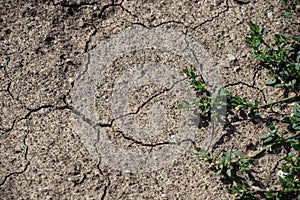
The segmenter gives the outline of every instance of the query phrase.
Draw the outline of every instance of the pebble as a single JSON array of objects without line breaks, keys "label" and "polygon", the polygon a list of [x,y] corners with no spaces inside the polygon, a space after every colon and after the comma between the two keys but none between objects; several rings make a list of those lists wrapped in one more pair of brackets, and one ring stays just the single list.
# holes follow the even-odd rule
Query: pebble
[{"label": "pebble", "polygon": [[74,81],[74,79],[73,78],[69,78],[68,81],[71,85]]},{"label": "pebble", "polygon": [[230,54],[227,55],[229,60],[232,61],[236,60],[236,57],[234,55]]},{"label": "pebble", "polygon": [[268,18],[271,19],[273,18],[273,13],[272,12],[268,12],[267,15]]},{"label": "pebble", "polygon": [[124,171],[125,174],[130,174],[131,172],[131,171],[127,169],[127,170]]}]

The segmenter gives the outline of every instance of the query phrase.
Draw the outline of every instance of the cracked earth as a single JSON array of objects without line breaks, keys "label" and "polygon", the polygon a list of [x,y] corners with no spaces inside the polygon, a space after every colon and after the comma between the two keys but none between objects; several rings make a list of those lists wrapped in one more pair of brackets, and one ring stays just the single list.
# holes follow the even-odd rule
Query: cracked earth
[{"label": "cracked earth", "polygon": [[[213,1],[207,0],[176,1],[171,0],[153,1],[155,0],[119,1],[51,0],[29,1],[25,2],[2,0],[0,11],[0,95],[1,99],[0,122],[0,199],[228,199],[232,198],[223,190],[224,186],[220,180],[215,178],[215,173],[208,170],[207,164],[200,162],[195,153],[195,147],[200,147],[205,137],[206,127],[199,128],[195,133],[195,138],[186,142],[191,144],[190,148],[172,164],[160,170],[142,173],[133,173],[115,170],[106,165],[99,157],[92,156],[90,151],[76,132],[72,119],[76,116],[88,124],[90,120],[72,108],[72,98],[74,83],[80,76],[79,72],[84,65],[83,59],[102,41],[129,28],[155,29],[161,27],[174,30],[194,39],[203,46],[215,63],[224,80],[224,87],[234,94],[238,94],[251,102],[256,98],[262,102],[271,101],[283,95],[263,85],[267,72],[258,68],[257,63],[250,58],[250,54],[243,41],[248,32],[245,22],[252,20],[275,32],[290,31],[285,20],[281,16],[282,12],[280,0],[217,0]],[[166,64],[179,70],[189,64],[180,58],[166,53],[144,50],[116,59],[114,65],[110,66],[97,85],[96,106],[100,120],[90,125],[104,129],[111,140],[121,148],[140,153],[159,150],[165,146],[174,144],[171,133],[176,131],[178,123],[176,103],[172,101],[171,86],[144,86],[133,96],[130,105],[130,110],[127,115],[133,115],[140,124],[146,123],[144,117],[149,105],[160,101],[167,110],[167,126],[158,134],[144,140],[117,127],[110,108],[112,90],[118,78],[127,70],[147,60]],[[226,133],[220,135],[215,142],[215,153],[221,153],[223,149],[233,148],[249,153],[248,143],[258,144],[258,138],[265,130],[263,122],[250,123],[246,120],[233,122],[233,127],[225,127]],[[260,169],[265,170],[276,163],[276,155],[257,164]],[[228,59],[228,54],[234,55],[236,59],[232,61]]]}]

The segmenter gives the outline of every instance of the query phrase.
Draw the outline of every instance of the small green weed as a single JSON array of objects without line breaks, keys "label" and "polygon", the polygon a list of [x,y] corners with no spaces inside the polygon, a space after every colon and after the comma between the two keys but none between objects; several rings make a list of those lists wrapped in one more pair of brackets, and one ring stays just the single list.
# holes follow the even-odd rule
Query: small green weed
[{"label": "small green weed", "polygon": [[285,5],[285,9],[286,13],[283,16],[286,18],[290,19],[294,17],[296,14],[297,16],[297,5],[299,5],[300,1],[298,0],[282,0],[284,7]]},{"label": "small green weed", "polygon": [[269,70],[272,79],[266,81],[265,84],[268,86],[273,86],[276,88],[284,88],[290,91],[296,92],[298,93],[300,81],[300,37],[296,36],[290,38],[284,35],[279,34],[275,34],[273,43],[270,41],[265,41],[263,37],[265,33],[265,29],[263,27],[262,29],[256,24],[249,22],[248,25],[251,31],[250,36],[245,39],[247,45],[255,51],[252,57],[257,59],[263,67]]},{"label": "small green weed", "polygon": [[[200,97],[195,100],[191,102],[184,102],[184,104],[179,106],[180,108],[195,109],[201,114],[207,114],[211,115],[213,110],[212,108],[221,109],[226,105],[226,110],[228,114],[233,113],[233,110],[239,110],[254,109],[254,104],[248,103],[247,104],[246,100],[238,96],[234,96],[229,92],[220,88],[209,88],[207,87],[203,78],[201,74],[197,74],[191,69],[185,68],[183,71],[189,80],[188,82],[198,93]],[[219,102],[214,100],[218,98],[224,98],[228,101],[225,105],[218,105]]]},{"label": "small green weed", "polygon": [[[214,166],[217,166],[217,171],[216,175],[218,176],[221,174],[227,177],[231,178],[232,176],[232,170],[237,170],[241,172],[243,172],[250,173],[250,169],[249,166],[254,160],[253,158],[244,156],[238,151],[236,150],[232,153],[231,151],[227,151],[225,156],[220,157],[220,159],[218,160],[212,156],[210,152],[204,151],[200,156],[205,162],[209,163]],[[234,158],[233,160],[233,156],[234,154]]]},{"label": "small green weed", "polygon": [[[205,162],[210,164],[211,168],[215,170],[217,176],[223,176],[232,183],[226,190],[229,194],[233,195],[239,199],[296,199],[300,200],[300,97],[300,37],[295,35],[291,37],[281,34],[275,34],[272,40],[265,41],[266,30],[251,22],[247,22],[250,29],[250,34],[245,40],[246,45],[254,51],[252,57],[258,61],[260,66],[268,70],[270,78],[265,83],[266,86],[284,90],[286,97],[269,103],[262,104],[256,100],[252,103],[241,97],[232,94],[227,90],[220,88],[208,87],[204,79],[201,74],[197,74],[191,69],[184,69],[184,72],[188,79],[188,83],[197,91],[197,99],[191,102],[185,102],[181,107],[189,109],[195,109],[202,115],[207,115],[210,119],[216,117],[215,110],[226,108],[226,117],[222,120],[227,120],[228,115],[235,115],[239,111],[251,111],[248,113],[253,113],[260,114],[266,111],[276,114],[277,121],[287,125],[286,129],[276,127],[276,125],[270,125],[268,133],[263,134],[259,137],[262,147],[249,157],[236,150],[226,151],[225,155],[214,157],[212,153],[207,151],[198,149],[199,157]],[[268,156],[268,153],[277,148],[284,149],[285,155],[279,160],[276,187],[274,185],[274,180],[270,180],[268,186],[256,185],[237,175],[237,172],[244,177],[253,178],[252,171],[252,166],[257,158],[264,156]],[[292,18],[296,13],[297,5],[300,1],[282,0],[286,8],[285,18]],[[287,104],[292,105],[292,110],[279,111],[275,112],[273,106]],[[219,105],[215,99],[218,98],[225,98],[227,102]]]}]

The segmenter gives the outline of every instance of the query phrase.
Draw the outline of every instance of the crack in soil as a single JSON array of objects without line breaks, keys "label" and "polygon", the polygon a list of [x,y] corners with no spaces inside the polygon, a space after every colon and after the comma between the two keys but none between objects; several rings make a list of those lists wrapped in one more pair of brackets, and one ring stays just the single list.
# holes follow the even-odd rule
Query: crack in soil
[{"label": "crack in soil", "polygon": [[[140,105],[135,112],[128,113],[126,114],[113,119],[108,123],[97,123],[93,122],[93,120],[87,117],[79,111],[74,108],[72,109],[72,113],[81,118],[81,120],[85,122],[95,129],[97,127],[107,127],[112,128],[114,121],[118,119],[126,117],[131,115],[135,115],[139,113],[142,108],[144,107],[151,101],[155,98],[166,92],[167,92],[173,89],[178,83],[183,81],[187,79],[188,78],[184,78],[181,80],[179,80],[174,83],[173,84],[171,87],[163,89],[163,90],[153,95]],[[127,136],[126,137],[124,133],[122,133],[123,138],[128,140],[135,141],[136,144],[140,144],[146,146],[155,146],[165,144],[173,144],[175,143],[165,142],[157,144],[144,144],[141,142]],[[79,74],[79,75],[77,79],[78,81],[88,70],[88,69],[90,62],[91,55],[88,52],[87,58],[88,62],[84,65],[85,69],[84,68],[83,73]],[[97,132],[97,139],[94,145],[95,146],[100,137],[99,134],[99,132]]]},{"label": "crack in soil", "polygon": [[31,109],[25,108],[30,111],[24,116],[18,119],[14,119],[11,127],[7,129],[3,129],[4,131],[3,135],[4,134],[5,134],[13,130],[16,124],[21,121],[26,119],[30,119],[28,118],[34,113],[39,112],[39,111],[44,109],[53,108],[53,110],[51,111],[57,110],[61,110],[70,109],[71,111],[71,107],[69,105],[59,106],[55,106],[51,104],[45,104],[47,105],[43,105],[33,109]]},{"label": "crack in soil", "polygon": [[[101,9],[97,9],[100,11],[98,15],[97,16],[98,18],[102,18],[106,10],[113,7],[121,7],[122,11],[125,12],[136,18],[139,17],[133,14],[127,9],[122,5],[124,1],[125,0],[123,0],[119,3],[117,3],[116,5],[115,0],[112,0],[111,3],[103,6],[102,7]],[[87,40],[85,45],[84,52],[87,53],[89,49],[89,45],[94,35],[95,36],[97,34],[98,30],[94,23],[91,24],[94,30]],[[100,5],[96,2],[88,3],[84,3],[82,2],[79,4],[68,4],[62,3],[61,6],[66,7],[73,7],[78,8],[82,6],[85,6]]]},{"label": "crack in soil", "polygon": [[225,88],[238,85],[243,85],[253,89],[257,90],[262,94],[264,102],[267,103],[265,95],[263,91],[264,90],[262,90],[259,88],[253,85],[255,84],[253,82],[251,85],[241,81],[238,81],[238,82],[226,84],[224,87]]},{"label": "crack in soil", "polygon": [[8,65],[10,61],[10,59],[11,58],[7,57],[7,60],[4,66],[0,66],[4,69],[4,73],[5,75],[9,80],[9,82],[5,91],[9,92],[8,93],[12,98],[13,99],[15,100],[15,98],[12,93],[10,89],[11,85],[12,81],[13,82],[9,75],[7,71],[7,68],[6,68]]},{"label": "crack in soil", "polygon": [[[114,120],[131,115],[138,114],[143,107],[156,97],[170,90],[174,87],[176,83],[170,88],[167,88],[151,97],[145,102],[137,108],[136,112],[126,114],[110,121],[110,123],[106,124],[96,123],[94,126],[91,122],[91,120],[81,115],[80,113],[73,109],[72,112],[77,115],[81,116],[83,120],[94,127],[100,126],[101,127],[112,127]],[[54,108],[53,110],[57,110],[72,109],[67,103],[65,106],[59,107],[49,104],[43,105],[37,108],[32,109],[28,109],[29,111],[25,116],[18,119],[14,119],[11,127],[7,129],[4,129],[4,132],[7,133],[13,130],[17,123],[25,119],[28,119],[33,113],[38,112],[43,109]],[[51,1],[55,7],[59,5],[63,7],[78,8],[84,6],[89,6],[100,5],[96,2],[81,2],[77,4],[69,4],[65,2],[56,3],[52,0]],[[117,4],[112,0],[110,4],[104,5],[100,10],[98,17],[101,18],[106,10],[110,8],[110,7],[114,7],[119,6],[124,11],[135,17],[138,17],[133,14],[122,5],[123,1]],[[163,25],[172,23],[184,25],[184,23],[180,21],[170,20],[172,21],[167,21],[160,23],[156,25],[148,26],[140,22],[132,22],[133,25],[139,25],[146,28],[155,28]],[[124,139],[130,140],[138,144],[145,146],[154,146],[166,144],[175,144],[170,142],[164,142],[156,144],[144,144],[139,141],[129,137],[122,133]],[[220,12],[216,15],[193,28],[192,29],[194,30],[203,25],[214,20],[214,19],[218,17],[229,9],[228,2],[226,0],[226,9]],[[98,30],[93,22],[91,25],[94,30],[86,42],[84,52],[88,52],[90,43],[93,36],[97,34]],[[13,95],[10,90],[12,80],[8,75],[8,74],[4,65],[5,72],[7,76],[11,82],[7,86],[6,90],[13,99],[15,99]],[[4,182],[0,184],[3,185],[8,177],[16,174],[23,173],[26,169],[29,164],[29,162],[23,171],[19,172],[14,172],[7,176]],[[28,132],[24,139],[24,145],[26,145],[25,157],[27,157],[28,147],[25,142]],[[87,71],[87,67],[90,61],[89,57],[88,59],[89,61],[86,66],[84,73]],[[64,96],[64,103],[66,102],[65,100],[66,96]],[[192,141],[193,145],[195,143]],[[90,54],[87,55],[90,57]]]},{"label": "crack in soil", "polygon": [[[79,8],[83,6],[90,6],[99,5],[98,2],[87,2],[83,1],[85,2],[74,3],[70,3],[70,4],[65,1],[60,2],[56,3],[55,4],[54,0],[50,0],[54,6],[59,6],[73,8]],[[112,0],[112,3],[114,3],[114,0]]]},{"label": "crack in soil", "polygon": [[[69,109],[76,115],[80,116],[82,120],[86,122],[94,128],[98,126],[103,127],[108,127],[112,128],[114,121],[120,118],[125,117],[131,115],[135,115],[139,113],[141,109],[155,98],[164,93],[170,90],[179,82],[185,80],[185,79],[175,82],[171,88],[167,88],[152,96],[140,106],[139,106],[135,112],[129,113],[111,120],[110,123],[98,123],[94,124],[91,120],[87,118],[67,104],[65,100],[69,94],[63,96],[64,106],[57,106],[50,104],[43,105],[36,108],[30,109],[25,108],[30,111],[22,117],[14,119],[11,127],[3,130],[7,133],[13,130],[17,123],[23,120],[29,120],[30,116],[35,113],[45,109],[58,110],[62,110]],[[183,22],[174,20],[168,21],[163,22],[156,25],[147,26],[141,22],[130,22],[134,25],[139,25],[145,28],[155,28],[163,25],[170,24],[178,24],[183,25],[186,29],[191,28],[193,31],[205,24],[213,21],[221,15],[229,10],[228,0],[227,0],[225,9],[217,13],[216,15],[194,27],[189,27],[185,26]],[[23,142],[26,148],[25,147],[24,157],[27,161],[27,162],[23,170],[14,172],[12,172],[4,177],[4,180],[0,184],[0,186],[4,185],[9,178],[14,175],[18,175],[23,173],[27,170],[30,163],[27,157],[29,148],[26,142],[29,132],[29,130],[24,137]],[[110,4],[104,5],[100,10],[98,17],[101,18],[106,10],[112,7],[121,7],[122,11],[126,12],[132,16],[137,18],[137,16],[133,14],[122,5],[123,1],[121,3],[115,4],[115,0],[112,0]],[[115,131],[122,135],[124,139],[132,141],[136,144],[144,146],[153,147],[161,145],[176,144],[172,142],[163,142],[154,144],[150,144],[144,143],[133,138],[127,136],[121,131]],[[55,4],[54,0],[51,0],[54,6],[59,5],[63,7],[78,8],[82,6],[89,6],[100,5],[96,2],[81,2],[77,4],[68,4],[64,1],[57,4]],[[105,199],[107,195],[111,182],[109,175],[105,175],[100,167],[101,160],[98,161],[97,167],[101,175],[103,175],[107,180],[101,199]],[[227,84],[224,88],[240,84],[247,86],[260,91],[262,93],[265,103],[266,101],[265,95],[261,89],[255,87],[255,79],[257,75],[258,70],[254,73],[252,85],[246,83],[240,82],[235,83]],[[98,32],[97,26],[94,23],[90,24],[93,28],[93,32],[89,35],[85,45],[84,52],[87,53],[90,47],[89,46],[92,39]],[[1,68],[3,67],[7,76],[10,81],[7,86],[6,90],[11,97],[15,100],[10,88],[13,81],[12,81],[7,72],[5,66],[0,66]],[[87,65],[88,66],[90,62],[90,55],[88,52],[88,62],[84,70],[83,74],[85,74],[88,69]],[[186,139],[180,142],[191,142],[195,147],[196,145],[194,141],[190,139]],[[86,177],[85,177],[80,181],[83,182]],[[7,65],[9,62],[7,60]],[[236,2],[240,2],[239,0]],[[99,140],[99,134],[98,137]]]},{"label": "crack in soil", "polygon": [[13,172],[5,176],[4,179],[0,184],[0,186],[3,186],[6,182],[11,176],[15,175],[24,174],[22,173],[26,172],[27,169],[30,164],[30,162],[28,161],[25,166],[23,170],[21,171],[19,171]]},{"label": "crack in soil", "polygon": [[100,169],[101,160],[99,160],[99,162],[97,164],[97,168],[102,176],[106,177],[107,181],[107,184],[105,185],[103,193],[101,197],[101,200],[104,200],[107,194],[107,192],[111,184],[111,182],[109,176],[110,175],[104,175],[104,174],[101,168]]},{"label": "crack in soil", "polygon": [[[43,105],[37,108],[32,109],[28,109],[29,111],[25,116],[19,119],[15,119],[13,122],[12,126],[8,129],[4,129],[4,133],[2,134],[6,134],[9,132],[13,130],[17,123],[23,120],[31,120],[29,119],[32,114],[40,111],[44,109],[54,108],[52,110],[52,111],[70,109],[70,106],[66,104],[67,105],[61,106],[54,106],[50,104],[46,105]],[[23,139],[23,143],[25,146],[24,158],[28,161],[27,162],[23,170],[21,171],[19,171],[13,172],[5,176],[3,181],[0,184],[0,186],[4,185],[10,176],[21,174],[25,172],[30,164],[30,162],[27,157],[28,153],[29,146],[27,145],[26,140],[29,134],[29,132],[28,130]]]},{"label": "crack in soil", "polygon": [[219,12],[214,16],[207,20],[206,20],[198,25],[192,28],[193,31],[207,23],[214,21],[214,19],[218,18],[221,14],[227,12],[229,9],[228,0],[224,1],[226,2],[226,8],[223,10]]},{"label": "crack in soil", "polygon": [[[174,20],[170,20],[168,21],[162,22],[156,25],[152,25],[148,26],[145,24],[141,22],[133,22],[127,21],[129,22],[133,25],[138,25],[148,29],[155,28],[156,28],[163,25],[170,24],[179,24],[184,26],[186,30],[189,28],[191,28],[193,31],[207,23],[214,21],[217,18],[223,13],[227,12],[229,10],[230,6],[228,4],[228,0],[226,2],[226,8],[223,10],[219,12],[214,16],[209,19],[204,21],[198,25],[194,27],[189,27],[184,24],[184,22]],[[130,14],[135,17],[137,16]],[[123,3],[123,2],[124,1],[120,2]]]},{"label": "crack in soil", "polygon": [[162,22],[156,25],[152,25],[148,26],[141,22],[133,22],[127,21],[129,22],[133,25],[138,25],[148,29],[156,28],[160,26],[168,24],[173,24],[171,23],[175,24],[179,24],[182,25],[186,28],[187,28],[184,24],[184,23],[180,21],[171,20],[169,21]]},{"label": "crack in soil", "polygon": [[[123,131],[118,130],[113,132],[119,133],[121,134],[123,138],[132,142],[135,144],[140,145],[146,147],[153,147],[165,145],[174,145],[178,143],[172,142],[167,142],[169,141],[156,143],[155,144],[149,143],[143,143],[143,142],[131,137],[125,135]],[[131,146],[130,144],[129,146]]]},{"label": "crack in soil", "polygon": [[118,131],[114,131],[121,134],[124,139],[131,141],[135,144],[136,144],[146,147],[152,147],[152,148],[154,147],[166,145],[180,145],[182,143],[187,142],[191,142],[195,148],[196,144],[195,141],[194,141],[191,139],[185,139],[181,141],[167,142],[169,141],[152,144],[154,143],[143,143],[143,142],[131,137],[127,136],[121,131],[117,130]]},{"label": "crack in soil", "polygon": [[27,162],[23,170],[21,171],[12,172],[4,177],[4,179],[0,184],[0,186],[4,185],[9,178],[14,175],[17,175],[25,173],[27,171],[28,167],[30,164],[30,162],[27,157],[28,153],[29,146],[27,145],[26,140],[29,134],[29,130],[27,130],[27,132],[24,137],[23,140],[23,144],[25,145],[25,149],[24,156],[25,160],[27,160]]},{"label": "crack in soil", "polygon": [[[186,80],[186,78],[184,78],[184,79],[176,81],[170,88],[166,88],[159,92],[153,95],[144,102],[143,103],[143,104],[139,106],[135,112],[128,113],[126,114],[113,119],[108,123],[95,123],[90,119],[84,115],[80,113],[81,112],[73,108],[72,111],[72,113],[80,117],[82,121],[84,121],[95,129],[97,127],[107,127],[112,128],[113,124],[115,120],[119,119],[132,115],[137,115],[143,107],[144,107],[151,101],[162,94],[171,90],[180,82]],[[176,144],[174,143],[168,142],[164,142],[156,144],[145,144],[139,141],[134,139],[127,136],[125,136],[125,134],[121,132],[120,132],[124,139],[125,139],[133,141],[137,144],[139,144],[143,146],[156,146],[164,144]],[[100,137],[98,131],[97,133],[97,137],[96,144]],[[96,145],[95,143],[94,146]]]},{"label": "crack in soil", "polygon": [[98,31],[95,25],[93,23],[91,24],[94,30],[93,31],[89,36],[87,41],[86,42],[84,50],[85,53],[87,53],[89,48],[89,45],[91,41],[93,36],[95,36]]}]

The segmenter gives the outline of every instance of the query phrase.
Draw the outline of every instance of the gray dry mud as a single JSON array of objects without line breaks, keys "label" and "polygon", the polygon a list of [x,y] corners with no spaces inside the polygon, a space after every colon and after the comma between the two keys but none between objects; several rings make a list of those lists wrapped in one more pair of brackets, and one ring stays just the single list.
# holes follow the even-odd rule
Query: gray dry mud
[{"label": "gray dry mud", "polygon": [[[110,168],[99,158],[93,157],[74,129],[72,103],[72,90],[84,57],[102,41],[129,28],[170,28],[194,39],[205,48],[222,74],[225,87],[233,93],[237,93],[251,101],[257,98],[262,101],[275,99],[281,95],[263,85],[266,75],[265,71],[257,69],[257,64],[250,59],[250,53],[243,40],[249,31],[245,22],[252,20],[275,32],[288,31],[285,20],[281,16],[282,12],[280,0],[255,0],[243,1],[225,0],[211,1],[207,0],[177,1],[168,0],[156,1],[152,0],[134,1],[87,1],[75,0],[29,1],[25,2],[2,0],[0,10],[0,96],[1,100],[0,121],[0,199],[208,199],[232,199],[223,189],[223,184],[207,166],[196,157],[194,146],[199,147],[205,136],[205,128],[198,129],[189,149],[172,164],[160,170],[141,173],[126,173]],[[99,123],[108,125],[103,128],[112,140],[121,148],[141,153],[149,151],[156,151],[172,142],[172,136],[164,133],[174,132],[178,124],[176,102],[169,101],[175,98],[157,85],[143,86],[130,101],[130,113],[135,113],[134,118],[142,125],[147,122],[143,109],[147,111],[152,104],[161,101],[167,112],[167,125],[161,133],[143,140],[121,130],[112,123],[111,102],[112,87],[124,71],[148,60],[169,65],[178,70],[189,64],[182,59],[164,52],[139,51],[117,59],[113,66],[108,67],[105,75],[99,80],[96,105],[100,118]],[[248,143],[258,144],[258,138],[264,131],[264,124],[244,123],[237,121],[231,134],[217,138],[222,140],[217,143],[215,152],[220,153],[225,149],[235,148],[248,153]],[[257,163],[263,170],[265,166],[272,168],[275,157]],[[237,58],[235,62],[228,60],[228,54],[232,54]]]}]

